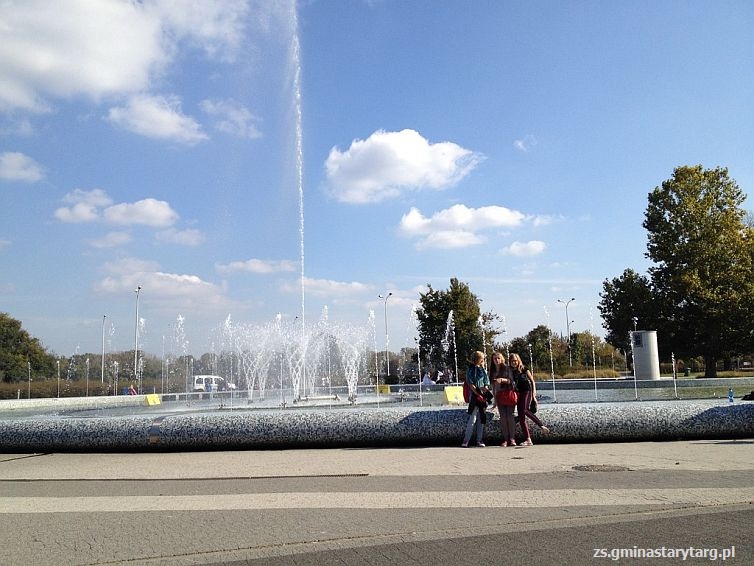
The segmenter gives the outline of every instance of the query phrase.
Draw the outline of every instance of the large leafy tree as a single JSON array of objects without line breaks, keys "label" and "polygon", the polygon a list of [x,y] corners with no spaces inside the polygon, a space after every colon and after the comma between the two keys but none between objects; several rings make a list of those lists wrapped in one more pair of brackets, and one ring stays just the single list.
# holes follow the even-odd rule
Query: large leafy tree
[{"label": "large leafy tree", "polygon": [[427,292],[420,295],[420,305],[416,312],[419,328],[419,337],[422,361],[438,368],[449,368],[454,370],[457,361],[460,373],[467,365],[471,352],[483,349],[485,344],[491,344],[496,332],[489,327],[489,323],[498,317],[493,313],[481,314],[480,301],[466,283],[459,282],[457,278],[452,278],[448,289],[444,291],[434,289],[429,284]]},{"label": "large leafy tree", "polygon": [[750,325],[747,321],[754,305],[754,288],[752,276],[754,265],[754,233],[746,221],[746,213],[741,207],[746,197],[734,180],[730,179],[726,167],[704,170],[700,165],[675,168],[673,177],[651,191],[643,225],[648,232],[648,256],[655,264],[649,271],[663,317],[674,324],[669,327],[673,343],[686,345],[685,352],[696,350],[704,356],[707,376],[714,376],[717,360],[739,349]]},{"label": "large leafy tree", "polygon": [[30,370],[34,376],[52,377],[54,373],[55,357],[48,353],[36,338],[32,338],[22,327],[21,322],[4,313],[0,313],[0,378],[4,381],[15,381],[26,377]]},{"label": "large leafy tree", "polygon": [[750,314],[754,308],[754,231],[749,214],[741,208],[746,197],[725,168],[705,169],[698,165],[677,167],[672,177],[650,192],[643,226],[648,232],[647,256],[654,264],[649,270],[649,281],[627,271],[621,279],[605,284],[600,307],[613,344],[620,347],[620,334],[627,334],[626,324],[629,310],[644,312],[644,328],[653,323],[662,336],[662,343],[680,355],[700,354],[705,358],[706,377],[715,377],[718,359],[725,360],[749,347],[751,326]]}]

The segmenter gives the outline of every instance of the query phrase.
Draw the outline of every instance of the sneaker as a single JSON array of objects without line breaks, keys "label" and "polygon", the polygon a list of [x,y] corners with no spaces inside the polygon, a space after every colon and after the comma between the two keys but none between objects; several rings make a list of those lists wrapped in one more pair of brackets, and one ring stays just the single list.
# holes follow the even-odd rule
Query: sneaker
[{"label": "sneaker", "polygon": [[523,443],[522,441],[521,446],[532,446],[533,444],[532,440],[529,438],[530,439],[526,439]]},{"label": "sneaker", "polygon": [[468,447],[468,442],[463,442],[461,445],[461,447],[465,447],[464,448]]},{"label": "sneaker", "polygon": [[508,446],[508,442],[507,441],[503,441],[505,442],[502,442],[500,446],[502,447],[506,447]]},{"label": "sneaker", "polygon": [[478,444],[477,442],[477,447],[486,447],[486,445],[484,443],[480,442]]},{"label": "sneaker", "polygon": [[510,447],[511,446],[513,447],[517,446],[517,444],[515,440],[511,439],[508,443]]}]

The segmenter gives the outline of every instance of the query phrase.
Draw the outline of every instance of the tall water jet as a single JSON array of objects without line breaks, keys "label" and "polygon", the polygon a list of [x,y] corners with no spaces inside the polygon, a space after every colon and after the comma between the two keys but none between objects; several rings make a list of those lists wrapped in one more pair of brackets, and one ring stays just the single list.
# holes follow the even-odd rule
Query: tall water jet
[{"label": "tall water jet", "polygon": [[[306,334],[305,303],[305,278],[304,197],[303,174],[303,128],[301,78],[301,59],[297,2],[293,0],[291,4],[292,20],[292,37],[291,54],[293,69],[293,84],[292,82],[295,122],[295,140],[296,166],[299,212],[299,246],[301,301],[301,336],[302,342],[301,347],[302,353],[305,357],[305,347],[304,342]],[[302,379],[306,380],[305,374]]]}]

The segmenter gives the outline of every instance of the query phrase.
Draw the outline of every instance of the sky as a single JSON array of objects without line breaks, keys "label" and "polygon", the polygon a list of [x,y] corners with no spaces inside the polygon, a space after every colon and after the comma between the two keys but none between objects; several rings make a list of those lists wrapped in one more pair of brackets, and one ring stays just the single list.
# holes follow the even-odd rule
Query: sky
[{"label": "sky", "polygon": [[469,285],[486,311],[501,317],[494,327],[510,340],[544,323],[557,333],[588,331],[604,336],[598,307],[603,282],[630,268],[646,274],[646,233],[642,226],[648,193],[683,165],[724,166],[746,194],[754,184],[754,4],[748,1],[668,1],[592,2],[333,0],[284,1],[120,0],[1,0],[0,5],[0,310],[21,322],[24,329],[59,356],[100,351],[104,336],[108,352],[134,349],[138,310],[139,348],[159,356],[180,326],[184,346],[196,356],[218,347],[218,328],[282,321],[316,324],[322,317],[348,325],[373,325],[377,349],[415,347],[412,311],[427,288],[446,290],[454,277]]}]

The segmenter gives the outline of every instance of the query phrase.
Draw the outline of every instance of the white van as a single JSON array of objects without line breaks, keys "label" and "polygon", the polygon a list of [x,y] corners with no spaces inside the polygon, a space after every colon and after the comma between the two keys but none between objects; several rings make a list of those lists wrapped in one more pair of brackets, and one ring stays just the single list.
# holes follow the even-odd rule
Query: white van
[{"label": "white van", "polygon": [[231,390],[236,390],[236,385],[232,383],[228,383],[223,377],[211,375],[198,375],[194,377],[193,392],[207,392],[211,391],[213,392]]}]

